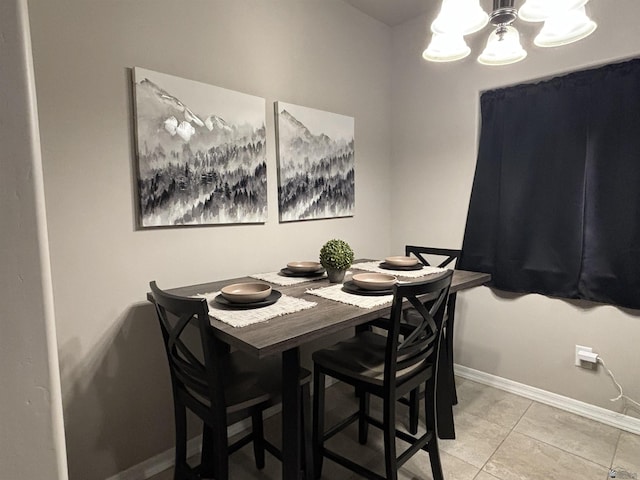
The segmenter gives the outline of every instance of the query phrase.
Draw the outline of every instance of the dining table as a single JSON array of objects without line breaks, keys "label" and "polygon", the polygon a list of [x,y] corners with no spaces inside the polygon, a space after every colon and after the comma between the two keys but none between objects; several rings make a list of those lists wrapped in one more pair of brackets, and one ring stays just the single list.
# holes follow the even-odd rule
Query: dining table
[{"label": "dining table", "polygon": [[[234,326],[214,318],[215,313],[210,312],[210,322],[215,336],[232,347],[262,358],[279,354],[282,359],[282,479],[287,480],[299,480],[302,470],[302,416],[299,385],[300,348],[349,329],[353,329],[388,313],[391,302],[366,308],[314,295],[313,290],[330,286],[329,280],[326,276],[290,285],[273,284],[272,288],[287,296],[307,300],[314,303],[313,307],[298,311],[241,327]],[[446,350],[439,358],[438,377],[445,379],[437,388],[437,428],[439,438],[455,438],[453,423],[454,388],[446,379],[453,378],[453,366]],[[169,293],[184,296],[197,296],[219,291],[229,284],[258,281],[254,275],[166,289]],[[450,291],[454,299],[457,292],[485,284],[492,279],[488,273],[454,270]],[[447,336],[445,331],[441,348],[452,352],[453,344],[452,334]],[[357,261],[351,266],[350,273],[359,273]],[[430,278],[424,275],[419,280]]]}]

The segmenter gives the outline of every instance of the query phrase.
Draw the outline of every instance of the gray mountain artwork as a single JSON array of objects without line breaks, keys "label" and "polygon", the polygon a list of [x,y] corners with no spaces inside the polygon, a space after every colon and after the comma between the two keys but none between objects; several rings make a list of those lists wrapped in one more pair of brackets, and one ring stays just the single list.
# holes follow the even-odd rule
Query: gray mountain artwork
[{"label": "gray mountain artwork", "polygon": [[[278,189],[280,222],[353,216],[355,200],[354,155],[354,125],[353,118],[281,102],[276,102],[278,169],[279,184]],[[314,134],[305,122],[314,124]]]},{"label": "gray mountain artwork", "polygon": [[[264,99],[135,67],[134,71],[138,168],[138,185],[141,225],[145,227],[207,224],[264,223],[267,217],[266,131],[264,120],[265,103]],[[240,111],[233,120],[215,110],[217,100],[228,111],[235,104],[246,105],[253,110],[245,122]],[[196,104],[187,104],[181,95],[194,94],[197,90]]]}]

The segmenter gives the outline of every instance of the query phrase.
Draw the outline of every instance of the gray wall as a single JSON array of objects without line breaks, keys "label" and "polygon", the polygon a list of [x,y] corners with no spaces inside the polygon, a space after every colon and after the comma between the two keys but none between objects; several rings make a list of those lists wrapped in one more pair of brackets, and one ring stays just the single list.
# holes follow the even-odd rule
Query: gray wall
[{"label": "gray wall", "polygon": [[0,109],[0,167],[2,183],[0,190],[0,224],[2,228],[0,235],[0,369],[0,477],[8,479],[39,479],[64,480],[66,476],[65,445],[62,418],[62,409],[45,213],[45,207],[34,79],[26,0],[5,0],[0,5]]},{"label": "gray wall", "polygon": [[[501,67],[486,67],[477,63],[476,58],[486,43],[487,29],[470,37],[471,55],[459,63],[437,64],[422,61],[421,54],[427,43],[427,26],[435,11],[393,29],[392,111],[393,205],[401,214],[392,217],[392,249],[399,251],[406,242],[454,248],[461,247],[475,165],[479,130],[479,95],[485,90],[539,79],[640,54],[640,38],[637,22],[640,12],[640,3],[634,0],[618,1],[614,6],[609,2],[594,0],[587,7],[600,26],[593,35],[578,43],[553,49],[543,49],[533,46],[532,40],[538,26],[519,22],[523,44],[530,54],[522,63]],[[483,287],[459,295],[455,347],[457,363],[465,366],[617,411],[622,411],[622,402],[611,403],[609,399],[618,396],[618,391],[603,369],[591,371],[574,367],[574,349],[576,344],[592,346],[612,370],[628,396],[640,399],[640,377],[637,373],[640,355],[635,339],[640,338],[640,316],[638,311],[627,311],[613,307],[544,297],[539,295],[510,295]],[[640,417],[640,412],[629,409],[628,414]],[[483,1],[489,11],[491,2]]]},{"label": "gray wall", "polygon": [[[391,30],[338,0],[291,1],[143,1],[29,0],[40,119],[45,185],[70,478],[81,480],[104,479],[171,447],[173,426],[168,376],[153,309],[144,301],[150,279],[165,288],[278,269],[291,259],[315,259],[323,242],[335,236],[349,241],[360,258],[389,255],[390,190],[388,185],[390,148]],[[130,70],[134,65],[263,97],[267,100],[269,219],[265,225],[136,230]],[[278,223],[273,101],[284,101],[355,117],[356,165],[356,212],[353,218],[282,224]]]}]

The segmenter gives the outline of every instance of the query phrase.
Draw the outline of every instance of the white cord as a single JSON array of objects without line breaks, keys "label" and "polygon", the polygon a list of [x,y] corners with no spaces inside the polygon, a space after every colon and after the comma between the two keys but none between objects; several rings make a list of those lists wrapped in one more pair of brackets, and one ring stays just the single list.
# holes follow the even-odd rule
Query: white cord
[{"label": "white cord", "polygon": [[619,391],[619,395],[616,397],[609,400],[612,401],[617,401],[623,399],[632,403],[639,407],[640,407],[640,403],[639,403],[627,396],[623,394],[623,390],[620,384],[616,381],[615,377],[610,369],[606,365],[603,359],[598,355],[597,359],[603,366],[607,372],[610,376]]}]

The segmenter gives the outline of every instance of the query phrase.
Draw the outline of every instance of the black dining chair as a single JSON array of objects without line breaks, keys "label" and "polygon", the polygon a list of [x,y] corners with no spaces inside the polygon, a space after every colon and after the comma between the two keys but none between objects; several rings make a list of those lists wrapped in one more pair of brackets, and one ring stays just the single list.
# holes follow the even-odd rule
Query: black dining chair
[{"label": "black dining chair", "polygon": [[[151,293],[161,329],[170,370],[174,404],[175,436],[175,459],[174,480],[209,478],[224,480],[229,478],[229,455],[253,441],[256,468],[261,469],[265,466],[265,449],[281,460],[280,450],[265,439],[263,431],[263,411],[281,401],[281,363],[279,358],[258,359],[240,351],[230,352],[229,346],[214,336],[210,323],[206,298],[177,297],[162,290],[154,282],[150,282]],[[307,479],[311,478],[310,380],[311,376],[309,370],[301,369],[300,377],[304,447]],[[187,410],[191,411],[203,422],[202,451],[199,465],[191,467],[187,460]],[[228,425],[251,418],[251,430],[230,445],[227,435]]]},{"label": "black dining chair", "polygon": [[[442,398],[441,402],[457,405],[457,399],[453,369],[453,335],[456,295],[455,293],[450,293],[448,299],[445,315],[447,319],[445,335],[445,341],[443,345],[447,359],[446,379],[441,382],[442,387],[439,394]],[[461,250],[411,245],[405,245],[405,256],[415,256],[425,266],[433,266],[441,268],[455,268],[457,260],[460,256]],[[409,406],[409,433],[416,434],[418,430],[420,393],[418,389],[409,393],[408,397],[403,397],[398,400],[403,404]],[[374,325],[382,329],[387,329],[387,319],[377,319],[367,324],[358,327],[357,331],[369,329]],[[403,322],[413,323],[414,312],[409,308],[404,311]],[[454,432],[447,432],[445,437],[451,437]],[[421,316],[417,315],[416,321],[420,321]],[[445,389],[451,393],[446,395]]]},{"label": "black dining chair", "polygon": [[[445,388],[450,391],[450,401],[452,405],[457,405],[457,398],[453,368],[453,335],[455,315],[456,293],[450,293],[447,301],[445,339],[443,346],[447,359],[447,369],[445,373],[447,378],[441,383],[442,387],[439,393],[443,396]],[[425,266],[431,266],[455,269],[457,261],[461,255],[461,250],[411,245],[405,245],[405,256],[414,255]],[[415,433],[418,427],[418,411],[419,393],[415,391],[410,394],[409,399],[401,399],[402,402],[408,404],[410,408],[409,427],[410,432]],[[405,321],[411,323],[413,314],[412,310],[408,308],[405,312]],[[421,320],[418,315],[417,321]]]},{"label": "black dining chair", "polygon": [[[315,477],[321,477],[322,465],[325,457],[366,478],[377,480],[398,478],[398,469],[412,456],[420,450],[428,451],[434,480],[443,480],[436,430],[436,414],[435,405],[437,364],[446,308],[446,302],[453,272],[449,271],[426,281],[394,285],[394,296],[386,335],[369,330],[361,331],[351,338],[313,353],[314,373],[313,434]],[[367,443],[369,425],[382,429],[384,444],[385,476],[381,475],[326,446],[325,442],[355,421],[359,424],[359,441],[362,445]],[[326,430],[324,424],[325,396],[324,385],[326,375],[355,387],[359,397],[359,408],[356,412]],[[397,428],[396,407],[398,400],[410,392],[417,389],[424,384],[426,432],[418,437]],[[403,321],[403,310],[405,301],[409,303],[422,318],[421,322],[409,325]],[[374,418],[369,414],[370,395],[381,398],[383,403],[383,420]],[[398,456],[396,449],[396,437],[408,443],[409,447]]]}]

